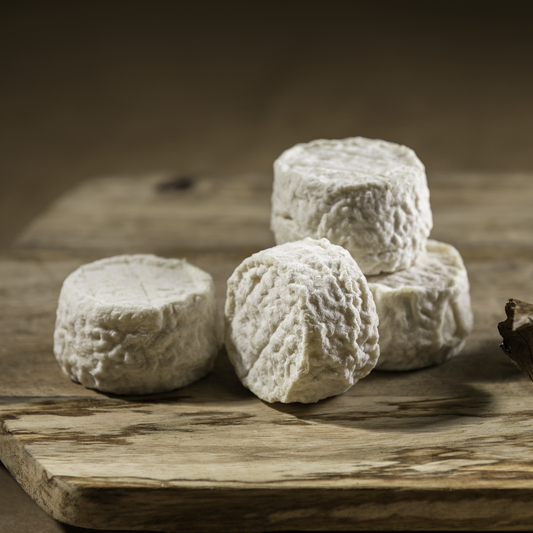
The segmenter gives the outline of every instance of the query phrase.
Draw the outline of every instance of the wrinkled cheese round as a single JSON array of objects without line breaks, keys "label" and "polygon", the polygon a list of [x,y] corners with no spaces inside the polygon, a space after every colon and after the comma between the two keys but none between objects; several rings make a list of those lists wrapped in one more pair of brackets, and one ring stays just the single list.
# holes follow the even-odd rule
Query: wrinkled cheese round
[{"label": "wrinkled cheese round", "polygon": [[373,294],[379,318],[380,356],[376,369],[383,370],[412,370],[442,363],[457,355],[463,347],[466,338],[473,328],[473,315],[471,310],[467,272],[459,253],[453,246],[432,240],[428,240],[426,252],[413,267],[391,274],[384,274],[367,278],[371,290]]},{"label": "wrinkled cheese round", "polygon": [[423,252],[432,226],[432,215],[429,200],[429,192],[424,166],[412,150],[404,146],[384,141],[356,137],[339,140],[317,140],[288,149],[274,163],[271,227],[277,244],[298,240],[306,237],[319,238],[326,237],[333,243],[344,247],[351,253],[366,276],[409,268]]},{"label": "wrinkled cheese round", "polygon": [[119,394],[145,394],[162,392],[185,386],[202,377],[211,370],[220,345],[220,329],[218,325],[213,280],[209,274],[183,260],[161,258],[151,255],[124,255],[104,259],[82,266],[67,277],[60,293],[54,339],[54,353],[64,373],[74,380],[89,388]]},{"label": "wrinkled cheese round", "polygon": [[242,383],[263,400],[270,402],[314,402],[327,397],[343,393],[373,369],[379,356],[378,337],[378,320],[373,300],[365,278],[354,260],[346,250],[327,241],[308,238],[302,241],[284,244],[257,253],[246,259],[229,278],[225,311],[225,341],[229,357]]}]

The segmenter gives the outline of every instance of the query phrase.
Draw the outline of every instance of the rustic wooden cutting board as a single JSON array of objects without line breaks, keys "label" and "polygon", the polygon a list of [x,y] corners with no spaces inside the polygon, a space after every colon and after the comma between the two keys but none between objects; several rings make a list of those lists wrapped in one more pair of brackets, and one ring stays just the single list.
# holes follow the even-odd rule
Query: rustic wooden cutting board
[{"label": "rustic wooden cutting board", "polygon": [[222,349],[213,373],[193,385],[164,395],[120,397],[88,390],[63,376],[51,350],[57,298],[63,279],[79,265],[98,258],[125,252],[151,252],[170,257],[184,257],[213,274],[222,309],[226,279],[246,255],[274,244],[268,225],[271,182],[270,177],[252,174],[237,176],[203,176],[177,180],[170,176],[124,177],[88,181],[63,197],[27,229],[13,249],[0,256],[0,421],[0,459],[29,494],[56,519],[82,527],[166,531],[230,531],[390,529],[522,529],[533,524],[533,386],[500,351],[496,323],[504,318],[503,306],[509,297],[533,301],[533,175],[441,175],[430,179],[435,222],[433,237],[456,245],[463,255],[469,272],[476,326],[461,356],[441,366],[413,372],[373,372],[344,395],[309,405],[264,403],[240,385]]}]

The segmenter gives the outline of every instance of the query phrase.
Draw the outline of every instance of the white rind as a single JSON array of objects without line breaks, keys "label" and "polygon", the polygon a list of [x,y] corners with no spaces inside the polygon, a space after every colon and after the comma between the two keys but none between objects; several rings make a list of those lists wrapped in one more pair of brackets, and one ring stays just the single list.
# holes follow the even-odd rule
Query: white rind
[{"label": "white rind", "polygon": [[413,150],[401,145],[384,141],[356,137],[339,140],[317,140],[304,144],[299,144],[284,152],[274,163],[271,227],[277,244],[299,240],[306,237],[327,238],[333,243],[344,247],[350,252],[366,276],[409,268],[423,252],[432,226],[432,217],[425,169]]},{"label": "white rind", "polygon": [[367,278],[371,290],[373,294],[379,318],[380,356],[376,369],[383,370],[412,370],[443,363],[459,354],[464,345],[466,337],[471,333],[473,326],[473,316],[470,303],[468,275],[460,254],[453,246],[432,240],[428,240],[426,253],[421,257],[416,265],[408,269],[391,274],[384,274]]},{"label": "white rind", "polygon": [[373,300],[365,278],[356,263],[347,251],[324,240],[305,239],[264,250],[246,259],[229,278],[225,310],[225,339],[228,355],[242,383],[263,400],[270,402],[298,402],[309,403],[344,392],[373,369],[379,356],[378,337],[378,320]]},{"label": "white rind", "polygon": [[82,266],[68,276],[63,285],[59,299],[54,337],[54,353],[64,373],[74,380],[89,388],[119,394],[145,394],[169,391],[189,384],[201,378],[211,370],[220,345],[220,329],[218,325],[213,281],[210,275],[184,260],[160,258],[152,255],[139,254],[118,256],[104,259]]}]

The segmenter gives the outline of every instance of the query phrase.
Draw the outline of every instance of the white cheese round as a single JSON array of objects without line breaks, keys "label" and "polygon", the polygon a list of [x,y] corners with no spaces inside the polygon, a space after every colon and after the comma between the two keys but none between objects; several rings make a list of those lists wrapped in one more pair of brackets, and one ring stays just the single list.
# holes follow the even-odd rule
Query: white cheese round
[{"label": "white cheese round", "polygon": [[424,166],[412,150],[404,146],[384,141],[356,137],[339,140],[317,140],[304,144],[299,144],[286,151],[275,161],[271,224],[277,244],[298,240],[306,237],[319,238],[326,237],[333,243],[343,246],[351,253],[366,276],[410,267],[423,252],[432,226],[432,219],[427,182]]},{"label": "white cheese round", "polygon": [[151,255],[124,255],[104,259],[82,266],[68,276],[63,285],[59,299],[54,340],[54,353],[64,373],[74,380],[89,388],[119,394],[145,394],[162,392],[185,386],[199,379],[211,370],[220,345],[220,329],[218,325],[213,280],[209,274],[183,260],[161,258]]},{"label": "white cheese round", "polygon": [[284,244],[257,253],[246,259],[229,278],[225,311],[225,341],[228,354],[242,383],[263,400],[270,402],[298,402],[309,403],[344,392],[373,369],[379,356],[378,337],[378,320],[373,300],[365,278],[354,260],[346,250],[327,241],[308,238],[302,241]]},{"label": "white cheese round", "polygon": [[369,286],[373,294],[379,318],[380,356],[376,369],[383,370],[412,370],[442,363],[459,354],[464,345],[465,340],[473,327],[473,316],[470,303],[468,276],[460,254],[453,246],[432,240],[427,241],[427,251],[413,267],[394,273],[368,277]]}]

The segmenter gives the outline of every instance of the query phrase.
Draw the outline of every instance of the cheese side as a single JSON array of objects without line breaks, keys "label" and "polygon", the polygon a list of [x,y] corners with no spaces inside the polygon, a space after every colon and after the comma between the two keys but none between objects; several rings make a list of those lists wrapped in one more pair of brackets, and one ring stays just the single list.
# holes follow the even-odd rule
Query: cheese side
[{"label": "cheese side", "polygon": [[344,392],[373,369],[379,356],[378,337],[378,320],[372,296],[362,272],[348,252],[324,239],[316,240],[308,238],[302,241],[289,243],[264,250],[249,257],[237,268],[229,279],[225,309],[225,341],[228,354],[242,383],[261,399],[270,402],[298,402],[309,403]]},{"label": "cheese side", "polygon": [[409,268],[423,252],[432,226],[432,215],[424,166],[412,150],[404,146],[384,141],[355,137],[339,140],[318,140],[294,146],[283,153],[274,163],[271,226],[277,244],[299,240],[307,237],[324,238],[347,249],[367,276]]},{"label": "cheese side", "polygon": [[60,293],[54,337],[54,353],[61,368],[71,379],[93,389],[119,394],[145,394],[163,392],[187,385],[201,378],[211,370],[220,345],[220,328],[218,324],[213,281],[210,275],[184,260],[160,258],[152,255],[139,254],[118,256],[104,259],[82,266],[67,277]]},{"label": "cheese side", "polygon": [[393,273],[367,277],[369,287],[373,294],[379,319],[380,357],[375,369],[384,370],[412,370],[443,363],[459,354],[463,347],[467,336],[471,333],[473,326],[473,317],[470,301],[468,276],[460,254],[453,246],[432,240],[428,240],[426,252],[412,268]]}]

